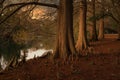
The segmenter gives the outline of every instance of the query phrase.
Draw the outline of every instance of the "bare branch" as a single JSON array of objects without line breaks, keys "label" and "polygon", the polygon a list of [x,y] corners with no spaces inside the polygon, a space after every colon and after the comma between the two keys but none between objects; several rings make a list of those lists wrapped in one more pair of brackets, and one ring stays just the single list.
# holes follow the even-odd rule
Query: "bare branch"
[{"label": "bare branch", "polygon": [[10,7],[19,6],[21,7],[19,7],[9,15],[4,19],[5,20],[0,21],[0,25],[1,24],[4,22],[15,13],[21,9],[22,8],[29,5],[34,5],[45,6],[55,8],[59,7],[58,6],[54,4],[50,4],[42,3],[34,2],[31,2],[27,3],[23,3],[11,4],[7,6],[2,9],[1,13],[2,15],[2,12],[6,9]]},{"label": "bare branch", "polygon": [[49,7],[56,8],[59,6],[55,4],[42,3],[38,2],[28,2],[26,3],[20,3],[12,4],[5,6],[3,10],[7,8],[16,6],[25,5],[23,6],[32,5],[36,5]]},{"label": "bare branch", "polygon": [[0,20],[0,24],[2,24],[4,22],[15,13],[21,9],[23,7],[21,6],[18,8],[10,14],[4,19],[1,21]]}]

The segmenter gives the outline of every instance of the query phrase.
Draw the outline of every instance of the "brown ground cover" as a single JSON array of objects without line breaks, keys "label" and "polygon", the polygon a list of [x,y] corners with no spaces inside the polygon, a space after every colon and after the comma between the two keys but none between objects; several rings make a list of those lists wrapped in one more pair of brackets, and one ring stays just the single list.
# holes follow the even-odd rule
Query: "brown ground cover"
[{"label": "brown ground cover", "polygon": [[100,41],[95,42],[91,42],[90,44],[93,48],[92,53],[94,54],[90,54],[86,56],[82,56],[78,58],[70,58],[64,62],[63,61],[63,60],[58,59],[53,62],[52,61],[52,60],[44,58],[38,58],[30,60],[23,64],[13,69],[0,73],[0,80],[120,80],[120,41],[114,40],[106,40],[108,39]]}]

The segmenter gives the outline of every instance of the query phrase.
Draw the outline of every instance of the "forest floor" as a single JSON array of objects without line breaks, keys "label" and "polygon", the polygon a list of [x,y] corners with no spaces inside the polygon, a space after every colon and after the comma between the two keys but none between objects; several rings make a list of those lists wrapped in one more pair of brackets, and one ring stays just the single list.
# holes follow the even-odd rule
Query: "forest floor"
[{"label": "forest floor", "polygon": [[84,56],[79,57],[81,58],[76,58],[70,59],[65,62],[61,61],[63,60],[58,59],[53,62],[51,60],[44,58],[40,58],[32,59],[28,61],[22,65],[19,66],[13,69],[0,73],[0,80],[120,80],[120,41],[114,40],[103,40],[101,41],[93,42],[92,41],[90,45],[92,46],[94,50],[93,49],[93,54],[91,54]]}]

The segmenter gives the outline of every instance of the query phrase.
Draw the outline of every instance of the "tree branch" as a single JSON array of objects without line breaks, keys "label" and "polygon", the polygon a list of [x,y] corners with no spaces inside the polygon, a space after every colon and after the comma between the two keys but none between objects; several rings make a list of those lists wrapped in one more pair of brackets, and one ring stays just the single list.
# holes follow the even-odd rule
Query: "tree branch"
[{"label": "tree branch", "polygon": [[6,0],[0,0],[0,5],[2,5],[5,1]]},{"label": "tree branch", "polygon": [[59,7],[58,6],[54,4],[50,4],[42,3],[34,2],[31,2],[27,3],[23,3],[11,4],[6,6],[2,9],[1,13],[2,15],[2,12],[6,9],[10,7],[19,6],[21,7],[19,7],[9,15],[4,19],[5,20],[0,21],[0,25],[1,24],[4,22],[11,16],[22,8],[29,5],[34,5],[45,6],[55,8]]},{"label": "tree branch", "polygon": [[29,2],[27,3],[21,3],[11,4],[4,7],[3,10],[5,10],[7,8],[16,6],[25,5],[23,6],[32,5],[36,5],[49,7],[56,8],[58,8],[58,5],[54,4],[43,3],[37,2]]},{"label": "tree branch", "polygon": [[4,19],[1,21],[0,20],[0,24],[2,24],[4,22],[15,13],[21,9],[23,7],[21,6],[18,8],[10,14]]}]

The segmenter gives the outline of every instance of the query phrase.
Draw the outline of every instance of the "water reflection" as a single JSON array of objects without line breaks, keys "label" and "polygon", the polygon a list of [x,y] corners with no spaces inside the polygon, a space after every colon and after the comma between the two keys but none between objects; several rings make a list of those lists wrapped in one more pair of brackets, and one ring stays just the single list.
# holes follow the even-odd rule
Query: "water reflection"
[{"label": "water reflection", "polygon": [[0,65],[1,69],[3,69],[4,70],[7,66],[8,62],[5,60],[3,56],[0,58]]},{"label": "water reflection", "polygon": [[[53,39],[49,40],[50,39],[46,39],[46,42],[44,39],[44,42],[40,42],[43,44],[37,43],[37,45],[35,46],[31,45],[33,46],[27,45],[27,48],[26,46],[21,48],[21,47],[12,42],[11,41],[2,45],[0,45],[0,69],[5,69],[9,64],[12,60],[14,57],[15,59],[15,60],[20,61],[23,59],[21,59],[24,55],[25,52],[26,56],[26,60],[27,60],[31,59],[35,57],[39,57],[43,55],[43,54],[47,54],[45,53],[49,51],[52,52],[52,49],[49,49],[53,47],[48,44],[53,44],[53,40],[52,42]],[[14,65],[16,62],[13,62]]]},{"label": "water reflection", "polygon": [[[25,52],[26,56],[26,60],[32,59],[36,57],[40,57],[44,55],[46,55],[46,53],[50,51],[50,52],[54,51],[52,49],[46,50],[47,49],[42,49],[34,50],[31,48],[30,50],[29,48],[26,54]],[[17,56],[12,54],[10,55],[5,55],[7,56],[2,55],[0,59],[1,70],[2,68],[4,70],[8,65],[8,64],[14,56]],[[25,51],[21,50],[19,58],[17,58],[19,62],[20,60],[21,62],[23,55],[24,57],[24,52]],[[10,56],[11,56],[11,57],[10,58]]]},{"label": "water reflection", "polygon": [[[29,48],[26,54],[26,60],[27,60],[31,59],[35,57],[40,57],[46,54],[46,52],[50,52],[48,51],[52,52],[53,50],[52,49],[46,50],[47,49],[42,49],[34,50],[34,48],[31,48],[30,50]],[[25,51],[21,50],[21,56],[24,56],[24,52]]]},{"label": "water reflection", "polygon": [[9,41],[7,44],[7,42],[1,45],[0,46],[0,56],[1,54],[0,59],[0,65],[2,66],[0,66],[2,69],[6,69],[5,68],[9,62],[13,57],[16,57],[16,59],[19,59],[20,55],[20,48],[15,44]]}]

